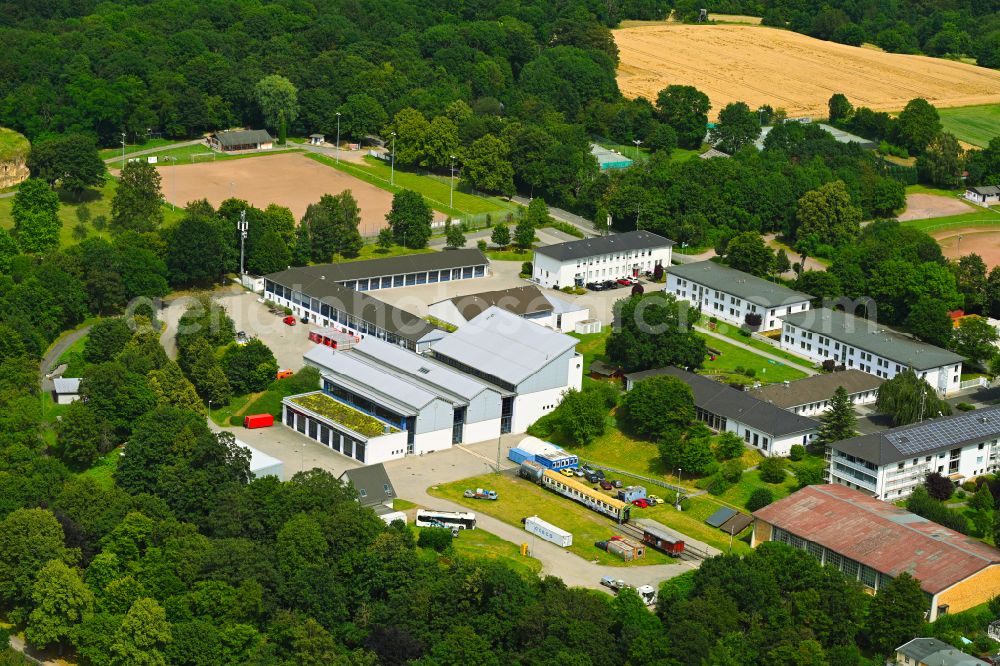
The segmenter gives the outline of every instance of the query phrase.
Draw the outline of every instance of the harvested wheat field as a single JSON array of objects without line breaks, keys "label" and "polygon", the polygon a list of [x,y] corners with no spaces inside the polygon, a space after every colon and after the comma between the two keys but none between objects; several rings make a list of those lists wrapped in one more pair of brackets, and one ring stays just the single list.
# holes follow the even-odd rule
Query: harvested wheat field
[{"label": "harvested wheat field", "polygon": [[613,30],[620,53],[618,84],[625,96],[643,96],[651,100],[669,84],[694,85],[711,97],[713,118],[728,102],[744,101],[754,108],[765,104],[784,109],[792,116],[826,116],[829,97],[837,91],[846,94],[853,104],[890,112],[902,109],[909,100],[920,96],[940,107],[1000,103],[1000,71],[937,58],[887,53],[824,41],[789,31],[745,25],[723,25],[705,26],[656,23]]},{"label": "harvested wheat field", "polygon": [[373,235],[386,225],[385,216],[391,208],[392,194],[342,172],[309,159],[300,154],[288,154],[257,156],[246,159],[208,162],[186,165],[159,167],[162,189],[168,201],[177,205],[204,198],[214,206],[231,197],[245,200],[257,207],[263,208],[272,203],[288,207],[298,221],[309,204],[317,202],[323,194],[336,194],[349,189],[358,203],[361,214],[359,229],[363,235]]}]

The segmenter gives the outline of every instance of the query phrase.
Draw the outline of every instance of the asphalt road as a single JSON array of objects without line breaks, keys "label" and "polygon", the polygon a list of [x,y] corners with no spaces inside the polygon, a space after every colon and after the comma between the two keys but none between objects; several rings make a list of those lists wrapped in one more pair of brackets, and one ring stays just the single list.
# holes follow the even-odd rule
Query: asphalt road
[{"label": "asphalt road", "polygon": [[89,325],[66,335],[51,346],[44,356],[40,365],[39,379],[40,387],[42,392],[53,391],[53,382],[44,376],[55,368],[58,358],[71,346],[77,341],[88,334],[91,328]]}]

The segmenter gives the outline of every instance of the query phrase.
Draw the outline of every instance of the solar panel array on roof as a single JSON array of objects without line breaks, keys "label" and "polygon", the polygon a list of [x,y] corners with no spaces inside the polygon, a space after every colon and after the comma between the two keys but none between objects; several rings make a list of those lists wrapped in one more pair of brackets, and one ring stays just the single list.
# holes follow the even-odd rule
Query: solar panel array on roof
[{"label": "solar panel array on roof", "polygon": [[726,507],[721,507],[708,518],[705,522],[711,526],[718,528],[738,513],[736,510]]}]

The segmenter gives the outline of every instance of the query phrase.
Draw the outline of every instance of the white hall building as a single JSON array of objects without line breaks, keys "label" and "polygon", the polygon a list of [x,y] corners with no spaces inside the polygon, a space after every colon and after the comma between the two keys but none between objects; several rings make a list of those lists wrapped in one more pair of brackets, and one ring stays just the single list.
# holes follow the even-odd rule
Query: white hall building
[{"label": "white hall building", "polygon": [[536,248],[534,254],[532,280],[541,286],[556,289],[569,286],[582,286],[589,282],[600,282],[625,278],[636,278],[645,272],[652,272],[657,265],[668,267],[671,261],[673,241],[648,231],[633,231],[577,240]]},{"label": "white hall building", "polygon": [[887,328],[870,319],[855,316],[845,312],[822,308],[784,316],[780,345],[782,349],[820,363],[830,359],[849,369],[855,368],[883,379],[889,379],[910,368],[941,395],[949,395],[960,390],[963,357],[951,351],[922,342]]}]

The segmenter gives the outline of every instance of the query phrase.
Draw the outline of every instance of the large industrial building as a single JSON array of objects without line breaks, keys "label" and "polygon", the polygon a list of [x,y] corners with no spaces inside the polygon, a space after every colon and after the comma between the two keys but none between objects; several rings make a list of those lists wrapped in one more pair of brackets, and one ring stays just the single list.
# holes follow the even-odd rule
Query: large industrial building
[{"label": "large industrial building", "polygon": [[569,389],[580,390],[582,381],[582,356],[575,351],[577,339],[538,325],[493,305],[469,322],[433,345],[429,354],[435,359],[496,388],[502,397],[501,432],[523,432],[533,422],[551,411],[561,402],[563,394]]},{"label": "large industrial building", "polygon": [[990,406],[968,412],[963,412],[836,442],[828,447],[827,479],[830,483],[844,485],[889,501],[907,497],[916,486],[922,484],[928,473],[937,472],[958,483],[1000,470],[1000,406]]},{"label": "large industrial building", "polygon": [[491,306],[496,306],[543,326],[565,332],[573,332],[578,323],[588,320],[590,312],[588,307],[578,305],[544,292],[534,285],[453,297],[429,305],[429,314],[440,320],[459,327],[473,319]]},{"label": "large industrial building", "polygon": [[665,375],[681,380],[691,387],[697,418],[718,432],[730,431],[743,438],[746,444],[769,456],[788,456],[792,446],[797,444],[806,445],[817,433],[820,425],[817,421],[785,410],[753,396],[749,392],[737,390],[727,385],[675,367],[629,373],[625,377],[626,390],[631,390],[638,382],[651,377]]},{"label": "large industrial building", "polygon": [[543,287],[556,288],[571,286],[582,286],[589,282],[600,282],[628,277],[637,279],[642,273],[653,271],[658,264],[664,267],[670,266],[673,242],[649,231],[633,231],[624,233],[572,241],[536,248],[534,255],[532,280]]},{"label": "large industrial building", "polygon": [[886,328],[872,320],[843,312],[824,308],[784,315],[780,348],[818,362],[832,360],[839,365],[857,369],[884,379],[889,379],[910,368],[920,377],[926,380],[939,394],[948,395],[959,390],[963,358],[955,353],[914,339]]},{"label": "large industrial building", "polygon": [[713,261],[704,261],[667,267],[665,292],[673,294],[678,300],[687,300],[705,314],[739,326],[744,325],[747,315],[753,314],[761,316],[760,330],[773,330],[781,328],[781,317],[791,313],[801,312],[810,309],[811,296]]},{"label": "large industrial building", "polygon": [[976,539],[959,533],[891,504],[844,486],[825,485],[806,487],[755,512],[751,545],[755,547],[766,541],[777,541],[808,552],[827,566],[833,566],[849,578],[857,580],[871,592],[879,590],[892,579],[905,572],[918,580],[926,598],[928,621],[934,621],[943,614],[960,612],[989,601],[1000,587],[1000,551]]}]

